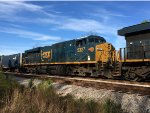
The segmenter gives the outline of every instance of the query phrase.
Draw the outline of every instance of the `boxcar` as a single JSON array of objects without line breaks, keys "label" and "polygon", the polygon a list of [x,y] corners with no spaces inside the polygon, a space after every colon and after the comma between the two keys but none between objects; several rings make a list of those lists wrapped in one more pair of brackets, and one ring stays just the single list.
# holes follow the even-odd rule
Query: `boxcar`
[{"label": "boxcar", "polygon": [[1,58],[1,65],[4,70],[11,69],[18,69],[21,65],[22,60],[21,56],[23,56],[19,53],[20,54],[7,55],[3,55]]}]

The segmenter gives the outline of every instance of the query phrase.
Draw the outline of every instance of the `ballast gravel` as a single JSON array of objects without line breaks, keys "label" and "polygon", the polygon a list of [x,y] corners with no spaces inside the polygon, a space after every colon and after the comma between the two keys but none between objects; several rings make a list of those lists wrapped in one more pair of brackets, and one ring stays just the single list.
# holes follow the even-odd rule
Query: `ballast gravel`
[{"label": "ballast gravel", "polygon": [[[122,110],[128,113],[150,113],[150,95],[145,96],[137,94],[129,93],[124,93],[116,92],[111,90],[101,89],[98,90],[91,87],[84,87],[73,85],[64,84],[56,83],[51,84],[53,85],[59,95],[64,96],[68,94],[74,95],[75,99],[79,99],[81,98],[87,100],[95,100],[97,102],[101,103],[105,102],[106,99],[110,99],[114,101],[116,103],[121,104]],[[30,80],[31,79],[21,78],[16,78],[16,79],[19,83],[24,85],[27,86]],[[36,80],[33,81],[34,85],[39,85],[37,84],[41,83],[41,80],[34,79]]]},{"label": "ballast gravel", "polygon": [[57,93],[61,95],[61,96],[65,96],[65,95],[69,94],[73,95],[76,99],[83,98],[81,99],[89,100],[91,99],[101,103],[105,102],[106,99],[110,99],[114,101],[116,103],[121,104],[122,110],[128,113],[150,113],[150,95],[144,96],[143,96],[136,94],[125,93],[115,92],[116,91],[102,89],[98,90],[90,87],[88,88],[79,86],[63,84],[56,83],[52,83],[56,90],[57,88]]}]

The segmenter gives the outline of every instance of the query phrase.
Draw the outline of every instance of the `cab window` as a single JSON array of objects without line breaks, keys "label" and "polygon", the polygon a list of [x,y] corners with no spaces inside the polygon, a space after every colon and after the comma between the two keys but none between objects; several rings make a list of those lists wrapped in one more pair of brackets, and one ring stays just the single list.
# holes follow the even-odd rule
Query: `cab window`
[{"label": "cab window", "polygon": [[86,39],[84,39],[76,41],[76,46],[80,46],[78,47],[85,45],[86,43]]},{"label": "cab window", "polygon": [[100,41],[101,40],[95,39],[95,43],[99,43]]},{"label": "cab window", "polygon": [[95,39],[94,38],[90,38],[89,41],[89,43],[91,43],[95,42]]}]

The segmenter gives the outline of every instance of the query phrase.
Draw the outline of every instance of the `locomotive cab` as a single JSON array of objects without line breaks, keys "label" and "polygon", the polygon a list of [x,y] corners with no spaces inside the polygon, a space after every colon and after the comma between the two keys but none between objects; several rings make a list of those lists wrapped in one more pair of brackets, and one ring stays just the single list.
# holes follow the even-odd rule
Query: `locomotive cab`
[{"label": "locomotive cab", "polygon": [[95,54],[96,50],[95,49],[96,45],[101,44],[106,42],[106,41],[103,37],[92,35],[79,39],[76,40],[76,50],[77,50],[75,54],[76,56],[76,61],[80,61],[78,62],[85,61],[95,61]]},{"label": "locomotive cab", "polygon": [[79,39],[76,40],[76,46],[80,47],[81,46],[89,44],[94,44],[105,43],[106,41],[103,37],[92,35],[90,35],[90,36]]}]

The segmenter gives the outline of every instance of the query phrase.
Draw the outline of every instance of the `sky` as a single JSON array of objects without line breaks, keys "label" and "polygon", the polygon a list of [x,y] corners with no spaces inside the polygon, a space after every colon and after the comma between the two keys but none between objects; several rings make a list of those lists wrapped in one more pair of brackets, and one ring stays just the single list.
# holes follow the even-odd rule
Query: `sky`
[{"label": "sky", "polygon": [[112,43],[116,49],[126,46],[124,37],[118,36],[116,31],[122,28],[140,23],[145,20],[149,20],[150,11],[150,2],[113,2],[109,1],[105,2],[100,1],[90,2],[83,2],[79,1],[73,2],[62,2],[42,1],[44,2],[36,1],[0,1],[0,55],[6,55],[25,52],[23,51],[40,46],[45,46],[50,45],[55,43],[78,38],[92,34],[101,36],[105,38],[107,42]]}]

